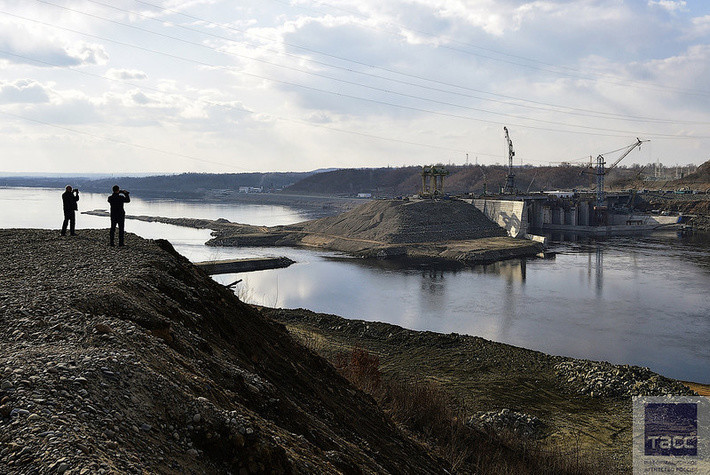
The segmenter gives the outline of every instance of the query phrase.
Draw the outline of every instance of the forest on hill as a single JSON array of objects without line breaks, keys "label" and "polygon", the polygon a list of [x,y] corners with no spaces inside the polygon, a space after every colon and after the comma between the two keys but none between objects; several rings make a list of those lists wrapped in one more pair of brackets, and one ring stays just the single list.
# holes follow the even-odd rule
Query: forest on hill
[{"label": "forest on hill", "polygon": [[225,174],[209,173],[185,173],[174,175],[161,175],[141,177],[112,177],[96,178],[73,175],[58,177],[24,177],[20,176],[0,178],[0,186],[38,186],[52,188],[62,188],[68,184],[85,191],[102,193],[110,192],[112,186],[117,183],[123,188],[139,193],[143,196],[153,196],[195,198],[201,197],[208,190],[225,190],[238,191],[240,187],[249,187],[262,188],[266,191],[276,191],[293,184],[319,171],[306,172],[232,173]]},{"label": "forest on hill", "polygon": [[[412,166],[399,168],[343,169],[312,175],[303,179],[283,191],[290,193],[304,194],[351,195],[359,193],[370,193],[378,197],[389,197],[416,194],[421,190],[421,167]],[[595,180],[594,171],[586,167],[563,165],[554,167],[519,167],[514,169],[516,188],[522,192],[535,192],[545,190],[570,189],[588,189],[594,186]],[[445,179],[445,192],[453,194],[471,193],[480,194],[485,190],[496,194],[505,183],[508,170],[503,166],[477,166],[452,166],[446,167],[450,174]],[[607,182],[612,184],[623,181],[638,174],[636,169],[617,168],[609,172]]]},{"label": "forest on hill", "polygon": [[[327,169],[304,172],[265,172],[220,174],[212,173],[189,173],[136,177],[97,177],[73,175],[48,177],[24,176],[0,177],[0,186],[21,186],[61,188],[68,184],[86,191],[104,193],[109,192],[113,184],[118,183],[122,187],[146,197],[159,197],[183,199],[198,199],[213,196],[224,198],[238,194],[241,187],[257,188],[266,193],[283,193],[293,195],[317,195],[353,197],[360,193],[369,193],[374,197],[383,198],[412,195],[422,191],[421,166],[400,167]],[[516,189],[521,193],[549,190],[591,190],[595,188],[595,170],[588,167],[563,164],[557,166],[526,166],[514,168]],[[686,187],[703,191],[710,187],[710,160],[682,178],[648,181],[654,170],[648,165],[619,166],[607,172],[605,183],[607,189],[674,189]],[[506,166],[467,165],[463,166],[445,166],[449,173],[445,180],[445,192],[455,195],[467,193],[480,194],[484,192],[498,193],[505,183],[508,170]]]}]

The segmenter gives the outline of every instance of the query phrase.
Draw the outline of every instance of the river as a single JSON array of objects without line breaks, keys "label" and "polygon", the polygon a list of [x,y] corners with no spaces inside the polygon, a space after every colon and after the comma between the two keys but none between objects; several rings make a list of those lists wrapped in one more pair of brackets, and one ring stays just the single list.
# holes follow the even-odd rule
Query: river
[{"label": "river", "polygon": [[[303,308],[371,321],[383,321],[412,329],[468,334],[559,355],[645,366],[670,377],[710,384],[710,240],[706,237],[683,237],[668,233],[585,242],[552,242],[553,259],[520,259],[456,270],[401,267],[390,261],[366,261],[327,252],[285,248],[217,248],[204,246],[210,231],[130,220],[125,229],[147,238],[168,238],[179,251],[193,261],[225,258],[285,255],[297,262],[290,268],[214,277],[224,283],[243,278],[236,291],[246,302],[290,308]],[[289,224],[306,219],[306,212],[284,206],[232,204],[215,204],[133,199],[126,207],[128,214],[177,217],[224,218],[240,223],[263,225]],[[60,228],[62,218],[60,190],[0,188],[0,227]],[[107,209],[106,195],[81,194],[80,210]],[[108,227],[108,219],[78,214],[76,229]]]}]

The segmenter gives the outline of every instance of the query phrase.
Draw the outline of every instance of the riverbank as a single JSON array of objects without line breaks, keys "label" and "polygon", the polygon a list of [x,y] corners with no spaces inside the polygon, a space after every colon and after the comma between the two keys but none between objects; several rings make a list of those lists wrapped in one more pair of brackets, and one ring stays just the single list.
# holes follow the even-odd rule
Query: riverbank
[{"label": "riverbank", "polygon": [[603,473],[629,473],[631,466],[631,395],[695,394],[685,385],[642,368],[556,356],[466,335],[413,331],[389,324],[346,319],[337,316],[316,313],[302,309],[295,310],[262,308],[263,314],[284,324],[292,335],[314,351],[330,360],[336,360],[338,355],[351,352],[353,348],[363,349],[378,358],[383,378],[404,379],[408,381],[428,381],[441,388],[457,411],[478,426],[485,426],[486,421],[498,430],[518,430],[550,448],[606,463]]},{"label": "riverbank", "polygon": [[[175,251],[167,241],[149,241],[129,233],[124,249],[107,247],[105,230],[80,230],[77,236],[60,236],[57,230],[0,229],[0,380],[0,472],[5,473],[112,473],[443,473],[454,465],[424,436],[417,436],[394,422],[372,398],[354,388],[325,360],[296,341],[279,322],[284,322],[311,349],[366,347],[380,356],[382,372],[445,384],[451,398],[472,402],[460,405],[466,418],[479,422],[465,427],[471,441],[465,473],[524,473],[560,473],[519,445],[505,444],[485,433],[487,421],[518,420],[549,444],[565,448],[579,438],[622,440],[624,391],[682,391],[678,384],[642,369],[618,367],[551,356],[474,337],[408,331],[391,325],[346,320],[302,311],[259,310],[242,302]],[[615,392],[592,394],[587,383],[600,377]],[[608,460],[612,467],[625,467],[622,453]],[[573,421],[558,432],[544,428],[563,424],[565,419]]]}]

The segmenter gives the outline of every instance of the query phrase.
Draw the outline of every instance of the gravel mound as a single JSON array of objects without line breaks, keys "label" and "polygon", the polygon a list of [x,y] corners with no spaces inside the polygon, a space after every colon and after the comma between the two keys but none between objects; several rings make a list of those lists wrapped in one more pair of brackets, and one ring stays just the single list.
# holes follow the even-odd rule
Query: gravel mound
[{"label": "gravel mound", "polygon": [[467,421],[467,425],[484,430],[498,433],[506,431],[531,438],[535,438],[540,437],[545,426],[541,420],[535,416],[513,411],[505,408],[498,411],[479,412],[475,414]]},{"label": "gravel mound", "polygon": [[462,201],[454,200],[419,200],[415,201],[393,200],[375,200],[340,215],[307,222],[303,229],[308,232],[395,244],[434,242],[477,239],[487,237],[506,236],[506,232],[475,207]]},{"label": "gravel mound", "polygon": [[61,238],[56,230],[0,230],[0,387],[0,473],[34,474],[135,473],[209,474],[230,473],[333,473],[357,469],[364,473],[416,472],[441,473],[440,464],[429,456],[426,450],[399,432],[370,398],[353,389],[329,364],[293,341],[282,326],[271,322],[175,252],[167,241],[150,241],[128,234],[125,248],[109,248],[107,230],[79,230],[79,236]]},{"label": "gravel mound", "polygon": [[689,396],[697,394],[684,385],[678,382],[652,372],[649,368],[626,365],[616,365],[606,362],[595,362],[583,360],[574,360],[555,364],[555,370],[558,378],[573,388],[576,392],[594,397],[612,397],[621,398],[635,396],[657,396],[670,395]]}]

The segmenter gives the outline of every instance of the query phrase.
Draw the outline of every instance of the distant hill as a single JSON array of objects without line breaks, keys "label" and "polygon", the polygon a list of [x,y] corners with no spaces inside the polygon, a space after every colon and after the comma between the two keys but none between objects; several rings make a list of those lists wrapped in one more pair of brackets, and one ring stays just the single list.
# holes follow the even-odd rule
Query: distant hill
[{"label": "distant hill", "polygon": [[[353,195],[359,193],[371,193],[375,196],[386,197],[415,194],[421,190],[421,167],[404,167],[400,168],[343,169],[306,177],[283,191],[290,193],[303,194]],[[594,180],[593,176],[582,172],[583,168],[570,166],[557,167],[527,167],[515,169],[515,180],[517,188],[523,192],[557,189],[589,188]],[[452,166],[447,168],[451,174],[445,178],[445,191],[454,194],[467,193],[481,193],[485,186],[488,191],[497,192],[505,183],[508,167],[500,166]],[[615,174],[622,174],[627,172],[614,170]]]},{"label": "distant hill", "polygon": [[[114,184],[146,197],[187,198],[202,198],[217,190],[238,191],[240,187],[252,187],[261,188],[265,191],[302,195],[354,196],[360,193],[370,193],[375,197],[391,197],[412,195],[421,192],[421,166],[395,168],[322,169],[308,172],[280,172],[224,174],[202,173],[186,173],[175,175],[112,177],[80,176],[75,175],[42,177],[34,176],[12,176],[0,177],[0,186],[20,186],[62,188],[68,184],[79,187],[83,191],[107,193]],[[514,169],[516,188],[522,192],[563,189],[592,189],[595,182],[594,171],[580,166],[562,165],[554,167],[519,167]],[[479,194],[486,190],[497,193],[506,181],[507,167],[499,165],[487,166],[471,166],[446,166],[450,173],[445,179],[445,192],[456,194],[470,193]],[[605,183],[609,189],[629,188],[638,177],[639,169],[618,167],[608,173]],[[682,181],[710,183],[707,177],[709,167],[706,163]]]},{"label": "distant hill", "polygon": [[259,173],[220,174],[208,173],[186,173],[175,175],[166,175],[142,177],[112,177],[96,178],[71,175],[63,176],[39,177],[35,176],[27,177],[0,177],[0,186],[21,186],[62,188],[67,184],[77,187],[85,191],[107,193],[114,184],[118,184],[123,188],[135,192],[139,192],[142,196],[191,197],[200,197],[208,190],[237,190],[241,187],[262,187],[266,190],[279,190],[300,180],[317,173],[316,171],[309,172],[281,172]]}]

